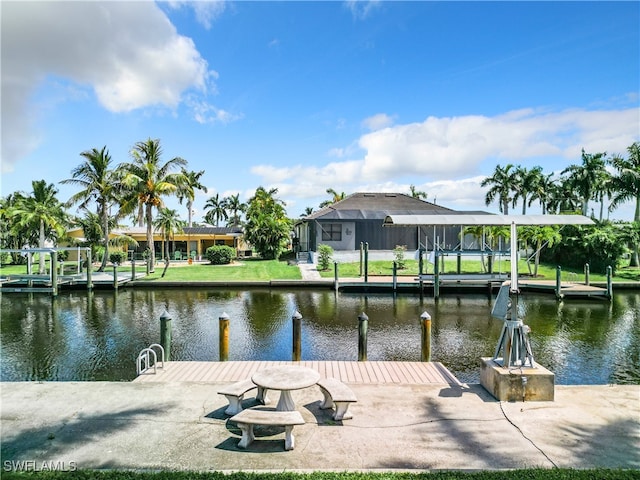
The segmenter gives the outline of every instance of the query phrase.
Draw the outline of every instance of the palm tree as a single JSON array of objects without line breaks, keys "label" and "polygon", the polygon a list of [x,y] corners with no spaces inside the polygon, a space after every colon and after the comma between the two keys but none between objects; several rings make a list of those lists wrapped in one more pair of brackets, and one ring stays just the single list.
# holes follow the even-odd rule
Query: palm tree
[{"label": "palm tree", "polygon": [[237,227],[241,224],[241,218],[240,213],[246,211],[246,204],[240,201],[239,194],[235,194],[227,197],[223,200],[227,210],[230,212],[228,226]]},{"label": "palm tree", "polygon": [[72,170],[72,178],[60,181],[64,184],[71,184],[80,186],[81,190],[72,196],[68,202],[69,206],[78,203],[80,208],[86,208],[91,201],[96,203],[102,229],[104,253],[99,271],[104,271],[109,255],[109,220],[111,207],[118,201],[119,184],[116,171],[112,169],[112,159],[105,145],[101,150],[95,148],[79,153],[85,159],[82,164]]},{"label": "palm tree", "polygon": [[412,184],[411,183],[410,188],[411,197],[414,198],[427,200],[427,193],[424,191],[420,191],[416,190],[416,186]]},{"label": "palm tree", "polygon": [[514,189],[515,182],[515,176],[512,170],[515,167],[511,164],[508,164],[504,167],[497,165],[493,175],[484,179],[481,183],[481,187],[491,186],[485,197],[485,202],[487,206],[495,200],[499,200],[499,211],[508,216],[509,205],[512,200],[511,193]]},{"label": "palm tree", "polygon": [[165,268],[162,275],[163,277],[170,262],[170,251],[169,244],[176,233],[182,233],[186,223],[180,219],[176,209],[162,208],[158,210],[158,214],[153,224],[156,230],[160,231],[162,235],[162,240],[165,262]]},{"label": "palm tree", "polygon": [[577,192],[574,189],[571,183],[564,178],[560,178],[559,181],[550,184],[547,195],[548,196],[546,212],[549,213],[576,213],[579,209],[581,202]]},{"label": "palm tree", "polygon": [[[21,201],[12,209],[12,215],[18,218],[18,223],[21,227],[36,228],[38,232],[38,246],[41,250],[45,248],[45,243],[47,239],[55,241],[64,235],[67,223],[67,216],[62,203],[56,197],[58,191],[53,184],[47,184],[45,180],[32,181],[33,190],[32,195],[26,197],[22,197]],[[45,274],[45,257],[43,253],[39,253],[39,274]]]},{"label": "palm tree", "polygon": [[179,189],[177,194],[180,204],[185,200],[188,212],[188,217],[187,226],[192,228],[192,210],[193,202],[195,199],[195,190],[201,190],[207,193],[208,191],[205,185],[200,183],[200,177],[205,173],[204,170],[198,172],[192,171],[188,171],[184,168],[182,168],[182,174],[185,176],[186,180],[185,184]]},{"label": "palm tree", "polygon": [[587,154],[582,148],[582,165],[571,165],[562,171],[562,175],[568,174],[566,181],[572,189],[576,191],[580,197],[583,215],[588,215],[588,205],[589,201],[596,198],[600,198],[602,189],[604,188],[603,179],[606,172],[604,158],[606,153]]},{"label": "palm tree", "polygon": [[522,214],[525,215],[527,206],[531,205],[531,199],[527,200],[528,195],[535,195],[534,192],[538,191],[538,185],[541,181],[543,177],[542,172],[542,167],[536,166],[529,170],[524,167],[518,166],[514,172],[515,182],[514,187],[515,195],[513,196],[512,205],[514,208],[518,200],[522,199]]},{"label": "palm tree", "polygon": [[[635,201],[635,208],[633,222],[636,226],[636,231],[640,222],[640,142],[634,142],[627,150],[629,154],[627,160],[619,156],[615,156],[609,161],[616,171],[611,180],[612,200],[609,210],[616,209],[619,205],[628,201]],[[632,254],[630,266],[640,266],[640,247],[638,242],[631,243],[632,249]]]},{"label": "palm tree", "polygon": [[627,149],[629,154],[627,160],[617,155],[610,159],[609,163],[613,166],[616,171],[612,179],[612,190],[613,192],[610,210],[613,210],[621,204],[631,200],[635,202],[635,208],[633,222],[640,222],[640,142],[635,142]]},{"label": "palm tree", "polygon": [[[541,207],[542,213],[543,215],[547,213],[548,207],[551,197],[554,181],[552,180],[553,174],[543,175],[541,168],[537,177],[529,187],[529,193],[531,194],[527,206],[530,207],[534,200],[538,200]],[[540,168],[539,166],[534,168]]]},{"label": "palm tree", "polygon": [[216,195],[209,198],[205,204],[204,209],[206,212],[205,217],[205,221],[210,224],[215,224],[218,228],[220,220],[226,220],[228,216],[225,199],[220,199],[219,195],[217,192]]},{"label": "palm tree", "polygon": [[[538,273],[541,249],[546,246],[551,247],[562,238],[557,227],[553,226],[525,226],[520,228],[519,238],[528,243],[532,243],[535,249],[534,254],[534,267],[533,276],[536,277]],[[529,257],[526,262],[529,266]]]},{"label": "palm tree", "polygon": [[339,193],[337,191],[332,188],[328,188],[325,193],[332,195],[332,199],[330,200],[325,201],[320,204],[320,208],[323,208],[327,206],[338,202],[339,201],[343,200],[346,196],[347,195],[343,192]]},{"label": "palm tree", "polygon": [[124,212],[133,212],[139,205],[145,208],[145,218],[147,246],[150,250],[150,272],[154,272],[155,258],[155,252],[153,236],[153,208],[160,208],[164,206],[162,197],[175,194],[186,184],[187,180],[183,172],[171,173],[173,168],[186,166],[187,161],[179,157],[172,158],[165,163],[160,162],[162,152],[159,139],[149,139],[135,144],[131,152],[133,162],[123,165],[123,185],[128,188],[130,193],[125,200],[122,208]]},{"label": "palm tree", "polygon": [[300,217],[305,217],[311,215],[314,211],[313,207],[306,207],[303,213],[300,214]]}]

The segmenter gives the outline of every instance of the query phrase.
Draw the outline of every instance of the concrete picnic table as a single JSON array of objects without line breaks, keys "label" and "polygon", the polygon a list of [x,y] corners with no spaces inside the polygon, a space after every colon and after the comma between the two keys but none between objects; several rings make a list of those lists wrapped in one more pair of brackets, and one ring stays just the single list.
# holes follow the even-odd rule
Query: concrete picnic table
[{"label": "concrete picnic table", "polygon": [[255,384],[268,390],[280,390],[280,398],[276,407],[277,411],[291,411],[295,410],[295,404],[290,391],[306,388],[316,384],[320,378],[319,372],[306,367],[291,365],[275,366],[259,370],[252,375],[251,379]]}]

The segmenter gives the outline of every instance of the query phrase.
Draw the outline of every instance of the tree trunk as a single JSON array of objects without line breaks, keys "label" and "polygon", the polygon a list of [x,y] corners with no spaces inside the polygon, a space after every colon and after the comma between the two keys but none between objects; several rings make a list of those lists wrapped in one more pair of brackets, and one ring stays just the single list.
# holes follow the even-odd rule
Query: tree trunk
[{"label": "tree trunk", "polygon": [[155,269],[155,248],[153,236],[152,223],[152,204],[148,203],[146,206],[146,225],[147,229],[146,234],[147,240],[147,244],[150,249],[150,273],[154,273]]},{"label": "tree trunk", "polygon": [[191,228],[192,226],[192,207],[193,203],[189,200],[187,203],[188,213],[188,227]]}]

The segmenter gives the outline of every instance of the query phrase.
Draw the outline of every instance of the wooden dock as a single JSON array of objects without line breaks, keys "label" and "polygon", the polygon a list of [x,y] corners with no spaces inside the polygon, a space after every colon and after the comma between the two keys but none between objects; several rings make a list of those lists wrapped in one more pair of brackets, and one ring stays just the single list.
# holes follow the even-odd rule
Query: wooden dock
[{"label": "wooden dock", "polygon": [[555,281],[547,280],[518,280],[518,286],[523,291],[537,291],[551,293],[555,293],[560,298],[572,296],[575,297],[598,297],[608,299],[610,295],[607,288],[600,287],[578,282],[561,282],[558,293],[558,286]]},{"label": "wooden dock", "polygon": [[219,383],[234,382],[247,379],[257,370],[278,365],[297,365],[307,367],[318,371],[322,377],[335,377],[346,383],[357,384],[437,384],[460,385],[458,379],[439,362],[348,361],[302,361],[298,362],[282,361],[237,361],[217,362],[195,361],[173,361],[164,363],[164,368],[158,368],[155,374],[151,371],[135,378],[133,382],[204,382]]}]

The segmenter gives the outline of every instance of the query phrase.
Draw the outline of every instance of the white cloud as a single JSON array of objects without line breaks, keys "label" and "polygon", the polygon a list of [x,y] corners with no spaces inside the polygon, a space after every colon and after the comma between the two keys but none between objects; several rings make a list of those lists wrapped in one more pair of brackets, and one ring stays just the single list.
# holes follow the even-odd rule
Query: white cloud
[{"label": "white cloud", "polygon": [[[291,167],[278,168],[267,165],[254,166],[252,173],[262,178],[261,182],[277,186],[282,194],[290,198],[313,200],[313,204],[326,199],[326,189],[331,188],[349,193],[360,191],[386,191],[409,192],[408,185],[402,179],[411,178],[419,190],[426,191],[431,202],[435,197],[438,204],[461,210],[487,209],[494,212],[498,206],[485,207],[484,198],[486,191],[479,185],[484,177],[492,173],[497,163],[533,164],[542,166],[546,173],[561,170],[572,163],[579,163],[581,149],[591,152],[625,153],[628,146],[637,141],[640,128],[639,108],[621,110],[591,110],[579,109],[555,111],[528,109],[507,112],[496,116],[429,117],[424,122],[388,127],[359,137],[359,144],[364,153],[361,159],[348,159],[344,154],[353,150],[336,148],[329,152],[333,157],[346,158],[323,166],[298,165]],[[300,179],[314,179],[302,184]]]},{"label": "white cloud", "polygon": [[383,113],[382,113],[366,118],[362,123],[363,126],[370,131],[374,131],[389,127],[394,124],[394,118]]},{"label": "white cloud", "polygon": [[354,18],[360,20],[367,18],[372,11],[380,6],[380,0],[346,0],[344,3],[346,7],[350,10]]},{"label": "white cloud", "polygon": [[93,89],[100,104],[109,111],[120,112],[156,105],[174,108],[181,102],[183,92],[193,88],[205,94],[215,76],[208,71],[208,65],[196,49],[192,40],[179,34],[163,12],[152,2],[4,2],[2,8],[2,122],[3,128],[2,155],[3,171],[12,170],[14,162],[34,147],[37,136],[33,131],[36,117],[31,97],[36,88],[48,79],[56,77]]},{"label": "white cloud", "polygon": [[222,0],[190,0],[186,1],[169,1],[168,4],[171,8],[176,9],[184,7],[191,8],[193,9],[197,22],[207,29],[207,30],[211,28],[213,21],[220,17],[225,10],[226,6],[226,2]]}]

